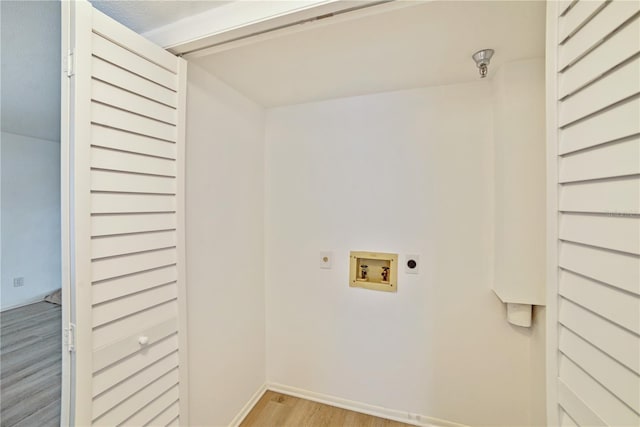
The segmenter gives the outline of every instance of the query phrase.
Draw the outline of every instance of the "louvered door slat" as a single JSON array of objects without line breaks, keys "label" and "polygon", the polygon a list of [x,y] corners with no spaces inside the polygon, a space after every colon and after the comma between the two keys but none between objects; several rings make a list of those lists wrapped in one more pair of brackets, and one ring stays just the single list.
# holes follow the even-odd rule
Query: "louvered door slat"
[{"label": "louvered door slat", "polygon": [[169,212],[175,212],[177,207],[176,201],[174,195],[149,194],[111,193],[95,193],[91,194],[92,214],[101,214],[138,213]]},{"label": "louvered door slat", "polygon": [[620,364],[608,355],[567,329],[561,327],[560,331],[559,350],[578,366],[589,373],[592,377],[618,398],[625,404],[635,411],[640,413],[640,380],[640,376],[636,375],[630,374],[627,368]]},{"label": "louvered door slat", "polygon": [[116,24],[112,19],[101,13],[94,13],[92,22],[93,32],[102,36],[136,54],[150,63],[156,64],[174,74],[178,73],[178,63],[177,59],[160,48],[145,38],[140,36],[124,26]]},{"label": "louvered door slat", "polygon": [[560,190],[560,210],[571,212],[594,212],[606,214],[636,215],[640,214],[640,181],[637,177],[619,178],[595,181],[584,181],[568,183],[562,186]]},{"label": "louvered door slat", "polygon": [[553,18],[556,19],[563,16],[576,4],[578,0],[558,0],[557,10],[555,11],[557,14],[557,18],[554,14]]},{"label": "louvered door slat", "polygon": [[178,340],[177,335],[173,334],[168,337],[148,346],[144,353],[140,352],[135,352],[129,357],[123,358],[99,370],[97,368],[93,378],[93,388],[92,395],[96,396],[102,393],[132,376],[141,371],[146,367],[178,351]]},{"label": "louvered door slat", "polygon": [[564,154],[633,136],[640,133],[640,120],[636,119],[640,116],[640,98],[636,97],[619,105],[615,108],[604,111],[592,117],[587,120],[578,122],[559,131],[559,145],[558,150],[559,154]]},{"label": "louvered door slat", "polygon": [[102,169],[114,171],[118,171],[175,177],[176,173],[176,165],[174,160],[155,157],[150,157],[146,155],[96,147],[92,147],[91,152],[91,167],[98,169]]},{"label": "louvered door slat", "polygon": [[76,67],[70,89],[74,107],[74,165],[76,177],[82,176],[73,189],[77,247],[73,262],[76,266],[78,329],[76,408],[75,421],[76,425],[144,425],[163,414],[167,423],[177,419],[187,423],[185,312],[184,213],[184,143],[186,63],[92,8],[88,2],[68,2],[69,18],[77,32],[73,34]]},{"label": "louvered door slat", "polygon": [[175,125],[177,120],[175,108],[170,107],[139,95],[125,90],[100,80],[94,79],[92,83],[92,99],[97,102],[115,107],[121,110],[130,112],[168,124]]},{"label": "louvered door slat", "polygon": [[173,300],[177,299],[177,288],[175,283],[169,283],[132,295],[122,299],[114,300],[94,306],[93,311],[93,326],[97,327],[158,305]]},{"label": "louvered door slat", "polygon": [[177,132],[175,128],[172,124],[161,122],[154,119],[135,114],[131,112],[110,105],[94,102],[91,104],[92,122],[97,124],[122,130],[171,142],[175,142],[177,137]]},{"label": "louvered door slat", "polygon": [[561,298],[558,309],[558,317],[560,324],[566,327],[636,373],[640,373],[640,349],[637,345],[637,335],[616,325],[586,309],[566,299]]},{"label": "louvered door slat", "polygon": [[94,260],[92,264],[92,282],[102,281],[117,277],[140,272],[170,265],[176,264],[177,260],[177,252],[175,248],[168,248],[121,256],[118,257]]},{"label": "louvered door slat", "polygon": [[113,64],[125,69],[150,81],[174,91],[177,91],[177,79],[175,74],[153,63],[131,51],[116,44],[97,34],[92,34],[93,55]]},{"label": "louvered door slat", "polygon": [[146,79],[97,57],[93,57],[92,62],[93,78],[103,81],[123,89],[171,107],[177,107],[177,94],[173,91]]},{"label": "louvered door slat", "polygon": [[175,229],[168,231],[155,231],[130,235],[106,236],[93,238],[91,243],[92,251],[92,256],[96,259],[115,256],[168,248],[176,246],[177,242]]},{"label": "louvered door slat", "polygon": [[[137,336],[130,335],[120,340],[113,342],[105,346],[94,351],[93,368],[96,372],[101,371],[105,368],[117,363],[121,360],[125,360],[139,352],[141,345]],[[148,338],[147,349],[165,341],[167,337],[174,335],[178,330],[178,325],[175,318],[171,318],[165,321],[139,332]],[[94,395],[100,394],[96,392]]]},{"label": "louvered door slat", "polygon": [[560,407],[559,424],[562,427],[578,427],[578,425],[567,413],[562,407]]},{"label": "louvered door slat", "polygon": [[[148,336],[148,331],[159,324],[170,321],[178,316],[178,306],[175,300],[172,300],[133,314],[93,328],[93,339],[94,351],[121,341],[124,339],[137,338],[141,336]],[[143,346],[139,350],[144,350]]]},{"label": "louvered door slat", "polygon": [[141,233],[145,232],[176,229],[177,224],[176,213],[143,213],[141,214],[108,214],[94,215],[91,220],[93,237],[116,235],[131,233]]},{"label": "louvered door slat", "polygon": [[560,283],[559,294],[569,300],[635,333],[640,335],[640,296],[628,293],[592,279],[563,269],[560,273]]},{"label": "louvered door slat", "polygon": [[596,15],[599,10],[606,6],[606,0],[591,0],[587,1],[579,1],[569,9],[567,13],[560,17],[559,22],[559,39],[561,43],[566,41],[568,37],[573,35],[592,18]]},{"label": "louvered door slat", "polygon": [[176,144],[172,142],[145,136],[138,133],[132,133],[103,126],[95,125],[92,128],[92,145],[97,146],[116,149],[130,152],[171,159],[176,159]]},{"label": "louvered door slat", "polygon": [[[176,352],[137,372],[132,376],[103,393],[93,399],[95,417],[98,417],[125,400],[141,389],[145,387],[158,378],[174,370],[178,367],[178,358]],[[178,398],[177,397],[170,402],[165,402],[166,407]],[[141,424],[131,424],[134,425],[143,425]]]},{"label": "louvered door slat", "polygon": [[123,192],[128,193],[174,194],[176,193],[177,187],[175,179],[171,177],[153,176],[111,171],[93,170],[91,173],[91,190],[96,191],[102,191],[119,193]]},{"label": "louvered door slat", "polygon": [[640,255],[640,239],[629,238],[635,236],[640,236],[640,223],[630,216],[607,216],[591,214],[565,213],[560,215],[559,232],[559,236],[561,240],[575,243],[579,243],[591,246],[625,252],[636,255]]},{"label": "louvered door slat", "polygon": [[127,420],[127,424],[135,426],[146,426],[159,412],[163,411],[178,401],[179,395],[178,386],[176,385],[164,393],[142,409],[142,410],[135,414]]},{"label": "louvered door slat", "polygon": [[[559,266],[563,268],[586,276],[636,295],[640,295],[640,257],[627,253],[610,251],[605,249],[568,242],[560,242]],[[633,235],[627,237],[632,239]]]},{"label": "louvered door slat", "polygon": [[561,407],[567,414],[572,414],[570,418],[568,415],[564,422],[571,424],[585,426],[600,426],[605,425],[605,422],[583,401],[578,397],[574,391],[570,389],[567,385],[560,381],[558,385],[558,402]]},{"label": "louvered door slat", "polygon": [[625,0],[613,0],[610,4],[585,25],[584,29],[572,37],[559,47],[559,64],[558,69],[561,70],[576,62],[579,58],[583,56],[603,42],[614,33],[614,31],[622,25],[635,14],[640,10],[640,6],[638,2]]},{"label": "louvered door slat", "polygon": [[101,282],[93,284],[92,303],[95,304],[138,292],[167,283],[175,282],[178,278],[178,273],[175,263],[167,266],[141,272],[117,278],[107,279]]},{"label": "louvered door slat", "polygon": [[107,412],[94,419],[94,425],[105,426],[123,425],[130,417],[167,391],[177,386],[179,381],[178,370],[174,369],[165,374],[143,388],[117,405],[113,407]]},{"label": "louvered door slat", "polygon": [[615,34],[574,66],[570,68],[560,76],[559,87],[559,96],[564,97],[577,91],[604,74],[614,67],[633,57],[640,49],[640,40],[638,36],[640,33],[640,18],[636,17],[634,21],[619,32]]},{"label": "louvered door slat", "polygon": [[640,79],[637,78],[640,74],[640,58],[637,58],[615,70],[561,102],[559,115],[560,125],[563,126],[581,119],[640,93]]},{"label": "louvered door slat", "polygon": [[560,173],[559,182],[563,183],[615,177],[621,177],[631,175],[640,174],[640,135],[621,141],[567,155],[560,158]]},{"label": "louvered door slat", "polygon": [[148,426],[154,426],[162,427],[166,426],[173,420],[178,417],[179,413],[179,401],[176,401],[162,412],[160,413],[148,423]]},{"label": "louvered door slat", "polygon": [[571,390],[575,390],[588,407],[604,421],[604,425],[613,426],[635,426],[640,425],[640,416],[630,408],[614,394],[599,383],[590,375],[573,361],[567,357],[561,354],[559,360],[560,376]]},{"label": "louvered door slat", "polygon": [[548,425],[589,426],[593,425],[614,426],[640,425],[640,2],[621,0],[600,1],[576,0],[569,6],[548,1],[547,44],[548,207],[548,246],[547,317]]}]

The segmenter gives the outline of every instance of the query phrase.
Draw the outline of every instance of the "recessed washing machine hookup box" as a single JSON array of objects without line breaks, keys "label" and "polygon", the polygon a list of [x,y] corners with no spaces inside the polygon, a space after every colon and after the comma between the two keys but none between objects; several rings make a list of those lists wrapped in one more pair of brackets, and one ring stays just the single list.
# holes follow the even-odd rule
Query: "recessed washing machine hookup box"
[{"label": "recessed washing machine hookup box", "polygon": [[397,254],[371,252],[357,251],[350,252],[350,287],[358,287],[375,290],[390,292],[397,292],[397,280],[398,258]]}]

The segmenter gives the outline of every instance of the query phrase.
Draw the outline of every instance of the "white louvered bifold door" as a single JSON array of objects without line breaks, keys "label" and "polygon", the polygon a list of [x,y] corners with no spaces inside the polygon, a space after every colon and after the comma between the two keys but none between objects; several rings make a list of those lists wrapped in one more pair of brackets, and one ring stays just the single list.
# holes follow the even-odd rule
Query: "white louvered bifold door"
[{"label": "white louvered bifold door", "polygon": [[70,2],[70,45],[72,49],[70,80],[71,226],[73,234],[71,254],[76,332],[72,422],[76,425],[130,426],[187,424],[186,399],[186,363],[184,229],[183,171],[186,63],[94,9],[86,1]]},{"label": "white louvered bifold door", "polygon": [[640,0],[548,2],[548,85],[549,199],[550,204],[548,334],[548,416],[550,425],[585,426],[640,426]]}]

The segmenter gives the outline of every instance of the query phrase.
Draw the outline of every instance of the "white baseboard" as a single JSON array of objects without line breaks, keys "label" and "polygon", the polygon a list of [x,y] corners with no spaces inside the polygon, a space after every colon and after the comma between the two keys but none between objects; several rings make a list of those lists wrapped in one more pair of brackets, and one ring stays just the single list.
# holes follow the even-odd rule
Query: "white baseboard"
[{"label": "white baseboard", "polygon": [[353,401],[333,396],[322,394],[275,383],[270,383],[265,387],[269,390],[337,407],[378,417],[422,427],[468,427],[461,424],[413,413],[381,407],[360,402]]},{"label": "white baseboard", "polygon": [[267,390],[266,384],[263,384],[253,395],[240,411],[229,424],[229,427],[238,427],[264,394]]},{"label": "white baseboard", "polygon": [[0,308],[0,312],[2,312],[32,304],[40,302],[43,302],[45,297],[52,293],[55,289],[53,291],[49,291],[43,294],[40,294],[30,298],[26,299],[19,303],[9,306]]}]

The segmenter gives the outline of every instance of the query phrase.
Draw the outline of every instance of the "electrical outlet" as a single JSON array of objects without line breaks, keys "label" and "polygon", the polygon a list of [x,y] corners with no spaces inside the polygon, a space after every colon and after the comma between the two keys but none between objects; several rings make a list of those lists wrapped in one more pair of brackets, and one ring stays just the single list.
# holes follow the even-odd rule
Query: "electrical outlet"
[{"label": "electrical outlet", "polygon": [[24,277],[15,277],[17,278],[13,278],[13,287],[20,287],[24,286]]},{"label": "electrical outlet", "polygon": [[319,263],[320,268],[325,269],[330,269],[332,268],[332,264],[333,256],[332,252],[320,252]]}]

